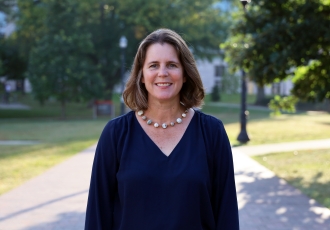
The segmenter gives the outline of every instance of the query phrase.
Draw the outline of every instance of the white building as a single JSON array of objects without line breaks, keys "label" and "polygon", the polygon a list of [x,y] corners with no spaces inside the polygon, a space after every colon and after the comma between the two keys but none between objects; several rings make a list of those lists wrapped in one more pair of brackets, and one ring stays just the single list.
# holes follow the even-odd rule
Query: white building
[{"label": "white building", "polygon": [[221,82],[226,70],[227,66],[227,65],[224,61],[219,58],[216,58],[211,61],[203,60],[196,60],[197,67],[201,76],[201,77],[206,93],[211,93],[213,86],[216,85],[220,88],[221,88]]},{"label": "white building", "polygon": [[[216,58],[211,61],[203,60],[196,60],[198,70],[199,70],[203,83],[207,93],[211,93],[213,86],[217,84],[220,89],[222,88],[222,81],[227,71],[228,64],[219,58]],[[291,78],[289,78],[284,81],[264,86],[265,95],[289,95],[293,85]],[[248,94],[257,94],[257,85],[252,81],[248,81],[247,86],[247,90]],[[237,88],[236,93],[238,93],[241,91],[241,87],[240,83],[241,79],[240,76],[240,72],[228,77],[235,78],[237,79],[231,79],[238,81],[236,84]],[[233,92],[233,90],[230,91]]]}]

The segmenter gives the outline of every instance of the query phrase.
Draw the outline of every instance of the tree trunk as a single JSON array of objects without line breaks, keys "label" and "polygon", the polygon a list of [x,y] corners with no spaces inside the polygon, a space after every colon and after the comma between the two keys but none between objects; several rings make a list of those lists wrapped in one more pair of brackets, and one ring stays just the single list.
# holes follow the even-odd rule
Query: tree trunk
[{"label": "tree trunk", "polygon": [[61,117],[62,119],[66,119],[66,102],[67,101],[63,100],[61,102]]},{"label": "tree trunk", "polygon": [[255,103],[255,105],[264,105],[265,101],[265,95],[264,86],[259,86],[258,84],[257,89],[257,95]]}]

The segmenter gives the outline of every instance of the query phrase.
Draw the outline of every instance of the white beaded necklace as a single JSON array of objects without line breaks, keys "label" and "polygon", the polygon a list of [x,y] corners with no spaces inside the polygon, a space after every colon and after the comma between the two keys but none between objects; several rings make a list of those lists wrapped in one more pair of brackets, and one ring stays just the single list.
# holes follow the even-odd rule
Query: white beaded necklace
[{"label": "white beaded necklace", "polygon": [[[144,115],[144,111],[143,110],[139,110],[138,113],[139,116],[149,125],[153,124],[154,127],[157,128],[159,127],[159,124],[157,122],[153,122],[152,120],[148,118]],[[182,119],[186,117],[189,110],[187,108],[184,113],[181,114],[182,118],[179,117],[179,118],[176,119],[176,122],[171,122],[169,124],[170,126],[174,126],[175,124],[176,123],[180,124],[181,122],[182,124]],[[166,123],[164,123],[161,125],[163,129],[166,129],[168,126],[168,124]]]}]

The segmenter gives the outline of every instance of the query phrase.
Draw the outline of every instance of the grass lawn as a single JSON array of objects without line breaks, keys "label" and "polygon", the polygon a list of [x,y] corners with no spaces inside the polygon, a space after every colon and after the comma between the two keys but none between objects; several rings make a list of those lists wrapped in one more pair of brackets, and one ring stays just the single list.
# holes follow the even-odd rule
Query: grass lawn
[{"label": "grass lawn", "polygon": [[[247,129],[249,136],[251,140],[247,145],[255,145],[273,143],[291,142],[298,141],[308,140],[325,139],[330,138],[330,114],[316,114],[312,115],[308,114],[292,115],[283,115],[279,117],[275,117],[262,119],[254,119],[254,115],[250,113],[252,118],[248,122]],[[236,140],[238,134],[240,130],[240,127],[238,123],[227,123],[225,126],[230,140],[232,144],[239,144]]]},{"label": "grass lawn", "polygon": [[313,198],[326,207],[330,209],[330,149],[325,150],[310,150],[304,151],[286,152],[273,154],[269,154],[261,156],[254,156],[253,158],[274,172],[280,177],[284,179],[289,183],[300,190],[309,197]]},{"label": "grass lawn", "polygon": [[[248,134],[251,140],[247,145],[254,145],[274,143],[289,142],[305,140],[313,140],[330,138],[330,115],[327,113],[310,113],[290,114],[286,114],[276,117],[270,117],[270,111],[255,109],[249,109],[249,115],[247,129]],[[238,122],[240,110],[239,108],[231,108],[224,106],[213,106],[206,104],[203,108],[204,112],[217,117],[223,121],[229,138],[232,145],[240,145],[236,139],[240,131],[240,123]]]},{"label": "grass lawn", "polygon": [[[220,101],[218,102],[228,103],[239,104],[241,100],[241,94],[229,94],[221,93],[220,97],[221,97]],[[256,95],[248,94],[247,97],[247,103],[250,104],[254,104],[254,103],[256,99]],[[209,94],[207,94],[205,98],[205,101],[206,103],[211,102],[211,95]]]},{"label": "grass lawn", "polygon": [[[14,119],[12,118],[21,119],[25,119],[29,118],[34,119],[46,118],[55,119],[60,119],[61,113],[61,108],[60,103],[53,100],[47,101],[42,107],[39,102],[34,100],[31,94],[20,95],[22,94],[16,94],[15,97],[16,98],[15,102],[30,106],[31,109],[27,110],[7,109],[0,109],[0,119]],[[66,106],[67,119],[89,119],[93,117],[93,111],[91,106],[86,103],[79,103],[69,102]],[[119,95],[113,95],[112,100],[115,106],[115,114],[118,116],[120,112],[120,105],[119,101],[120,99]]]},{"label": "grass lawn", "polygon": [[107,121],[104,119],[96,120],[81,120],[77,121],[73,120],[64,121],[40,120],[0,120],[0,140],[37,140],[41,142],[40,144],[27,146],[8,146],[0,145],[0,194],[1,194],[21,184],[27,180],[43,172],[49,168],[57,164],[78,152],[96,143],[103,128]]},{"label": "grass lawn", "polygon": [[[33,100],[32,95],[28,94],[25,95],[15,94],[15,102],[30,106],[30,110],[0,109],[0,140],[32,140],[41,142],[37,145],[27,146],[8,146],[0,145],[0,194],[1,194],[21,184],[27,180],[41,173],[78,152],[96,143],[104,126],[110,117],[101,117],[96,120],[91,119],[93,115],[92,108],[85,103],[67,103],[67,120],[60,119],[61,108],[59,103],[55,101],[47,101],[43,107],[37,101]],[[114,96],[115,108],[116,116],[119,112],[119,97]]]}]

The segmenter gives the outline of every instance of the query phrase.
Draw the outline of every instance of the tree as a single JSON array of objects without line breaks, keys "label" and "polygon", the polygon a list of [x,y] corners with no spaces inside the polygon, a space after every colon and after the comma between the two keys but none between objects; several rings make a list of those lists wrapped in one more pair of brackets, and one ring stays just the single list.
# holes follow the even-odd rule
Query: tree
[{"label": "tree", "polygon": [[327,60],[319,60],[312,61],[306,66],[302,66],[298,67],[295,71],[295,76],[293,80],[294,84],[292,91],[293,94],[299,98],[308,101],[322,101],[327,98],[330,99],[330,63],[324,64]]},{"label": "tree", "polygon": [[330,67],[330,35],[329,31],[330,19],[330,0],[286,0],[270,1],[254,0],[251,3],[244,18],[240,13],[241,18],[232,29],[230,38],[221,46],[226,52],[228,61],[234,66],[234,71],[238,68],[243,67],[249,74],[251,78],[260,86],[282,80],[291,75],[295,75],[293,94],[303,100],[320,101],[330,97],[330,85],[329,81]]},{"label": "tree", "polygon": [[[213,6],[216,1],[210,0],[199,2],[191,0],[180,1],[176,0],[163,1],[159,0],[151,0],[147,2],[140,0],[119,0],[87,1],[85,0],[87,8],[85,14],[90,15],[91,20],[86,24],[92,34],[94,46],[96,50],[95,54],[91,57],[94,62],[101,64],[101,72],[106,84],[107,92],[111,96],[113,86],[117,83],[120,78],[120,68],[121,64],[119,61],[120,51],[118,43],[121,36],[125,35],[128,40],[128,46],[125,51],[126,53],[126,63],[132,63],[135,54],[139,44],[146,35],[156,29],[163,27],[171,28],[182,34],[192,48],[196,56],[203,58],[211,58],[217,54],[218,46],[219,42],[225,39],[226,34],[225,32],[229,22],[225,20],[225,16],[221,16],[219,9]],[[130,64],[126,64],[125,69],[129,69]]]},{"label": "tree", "polygon": [[9,79],[21,80],[24,79],[24,74],[26,70],[26,64],[27,64],[23,57],[20,54],[18,48],[15,43],[16,42],[11,39],[1,38],[0,41],[0,50],[1,70],[1,75],[4,75]]},{"label": "tree", "polygon": [[[90,52],[85,54],[102,76],[106,89],[104,97],[111,98],[114,85],[120,80],[120,55],[119,40],[121,36],[125,35],[128,40],[128,46],[125,51],[126,53],[126,63],[132,63],[135,54],[138,46],[142,38],[155,29],[162,27],[167,27],[173,29],[182,34],[194,52],[196,56],[203,58],[211,58],[217,54],[218,44],[225,39],[227,26],[229,22],[219,8],[215,7],[214,0],[201,1],[187,0],[183,1],[175,0],[164,1],[158,0],[151,0],[147,2],[140,0],[97,0],[67,0],[71,4],[75,4],[79,19],[73,19],[80,25],[79,29],[83,33],[87,32],[90,34],[94,52]],[[32,1],[18,0],[18,4],[19,10],[17,16],[17,21],[18,29],[14,36],[20,41],[21,48],[20,49],[27,58],[33,47],[44,37],[49,33],[48,24],[44,23],[49,14],[48,5],[54,0],[49,0],[37,1],[40,3],[32,3]],[[130,64],[126,64],[125,69],[129,69]],[[62,25],[67,27],[73,23],[66,25],[61,22]]]},{"label": "tree", "polygon": [[[26,63],[20,55],[18,48],[13,40],[5,37],[4,34],[0,34],[0,77],[5,75],[8,79],[23,80],[23,75],[26,69]],[[13,12],[13,8],[15,5],[15,0],[0,0],[0,12],[6,15],[5,20],[10,21],[11,16]],[[1,24],[0,27],[4,26],[4,24]]]},{"label": "tree", "polygon": [[0,12],[6,13],[7,14],[11,11],[12,7],[14,7],[16,3],[16,1],[14,0],[0,0]]},{"label": "tree", "polygon": [[[214,5],[218,1],[210,0],[199,1],[191,0],[187,0],[183,1],[175,0],[164,1],[160,0],[155,0],[149,1],[146,5],[144,0],[127,0],[125,1],[119,1],[118,8],[118,13],[123,20],[125,24],[132,31],[134,36],[137,40],[141,40],[145,36],[152,31],[161,27],[166,27],[174,30],[183,36],[197,57],[204,58],[212,58],[216,53],[213,51],[218,50],[218,44],[226,39],[226,33],[228,25],[228,21],[226,18],[226,13],[221,11],[222,10]],[[133,11],[132,9],[137,9]]]},{"label": "tree", "polygon": [[62,110],[62,117],[65,118],[65,106],[68,101],[85,101],[93,98],[102,95],[102,79],[97,66],[92,63],[88,56],[93,55],[94,49],[90,33],[80,28],[79,13],[76,5],[68,0],[53,0],[48,2],[47,14],[45,23],[48,31],[37,41],[35,47],[31,50],[27,75],[33,86],[33,92],[35,96],[40,102],[44,102],[48,97],[52,96],[61,102]]}]

